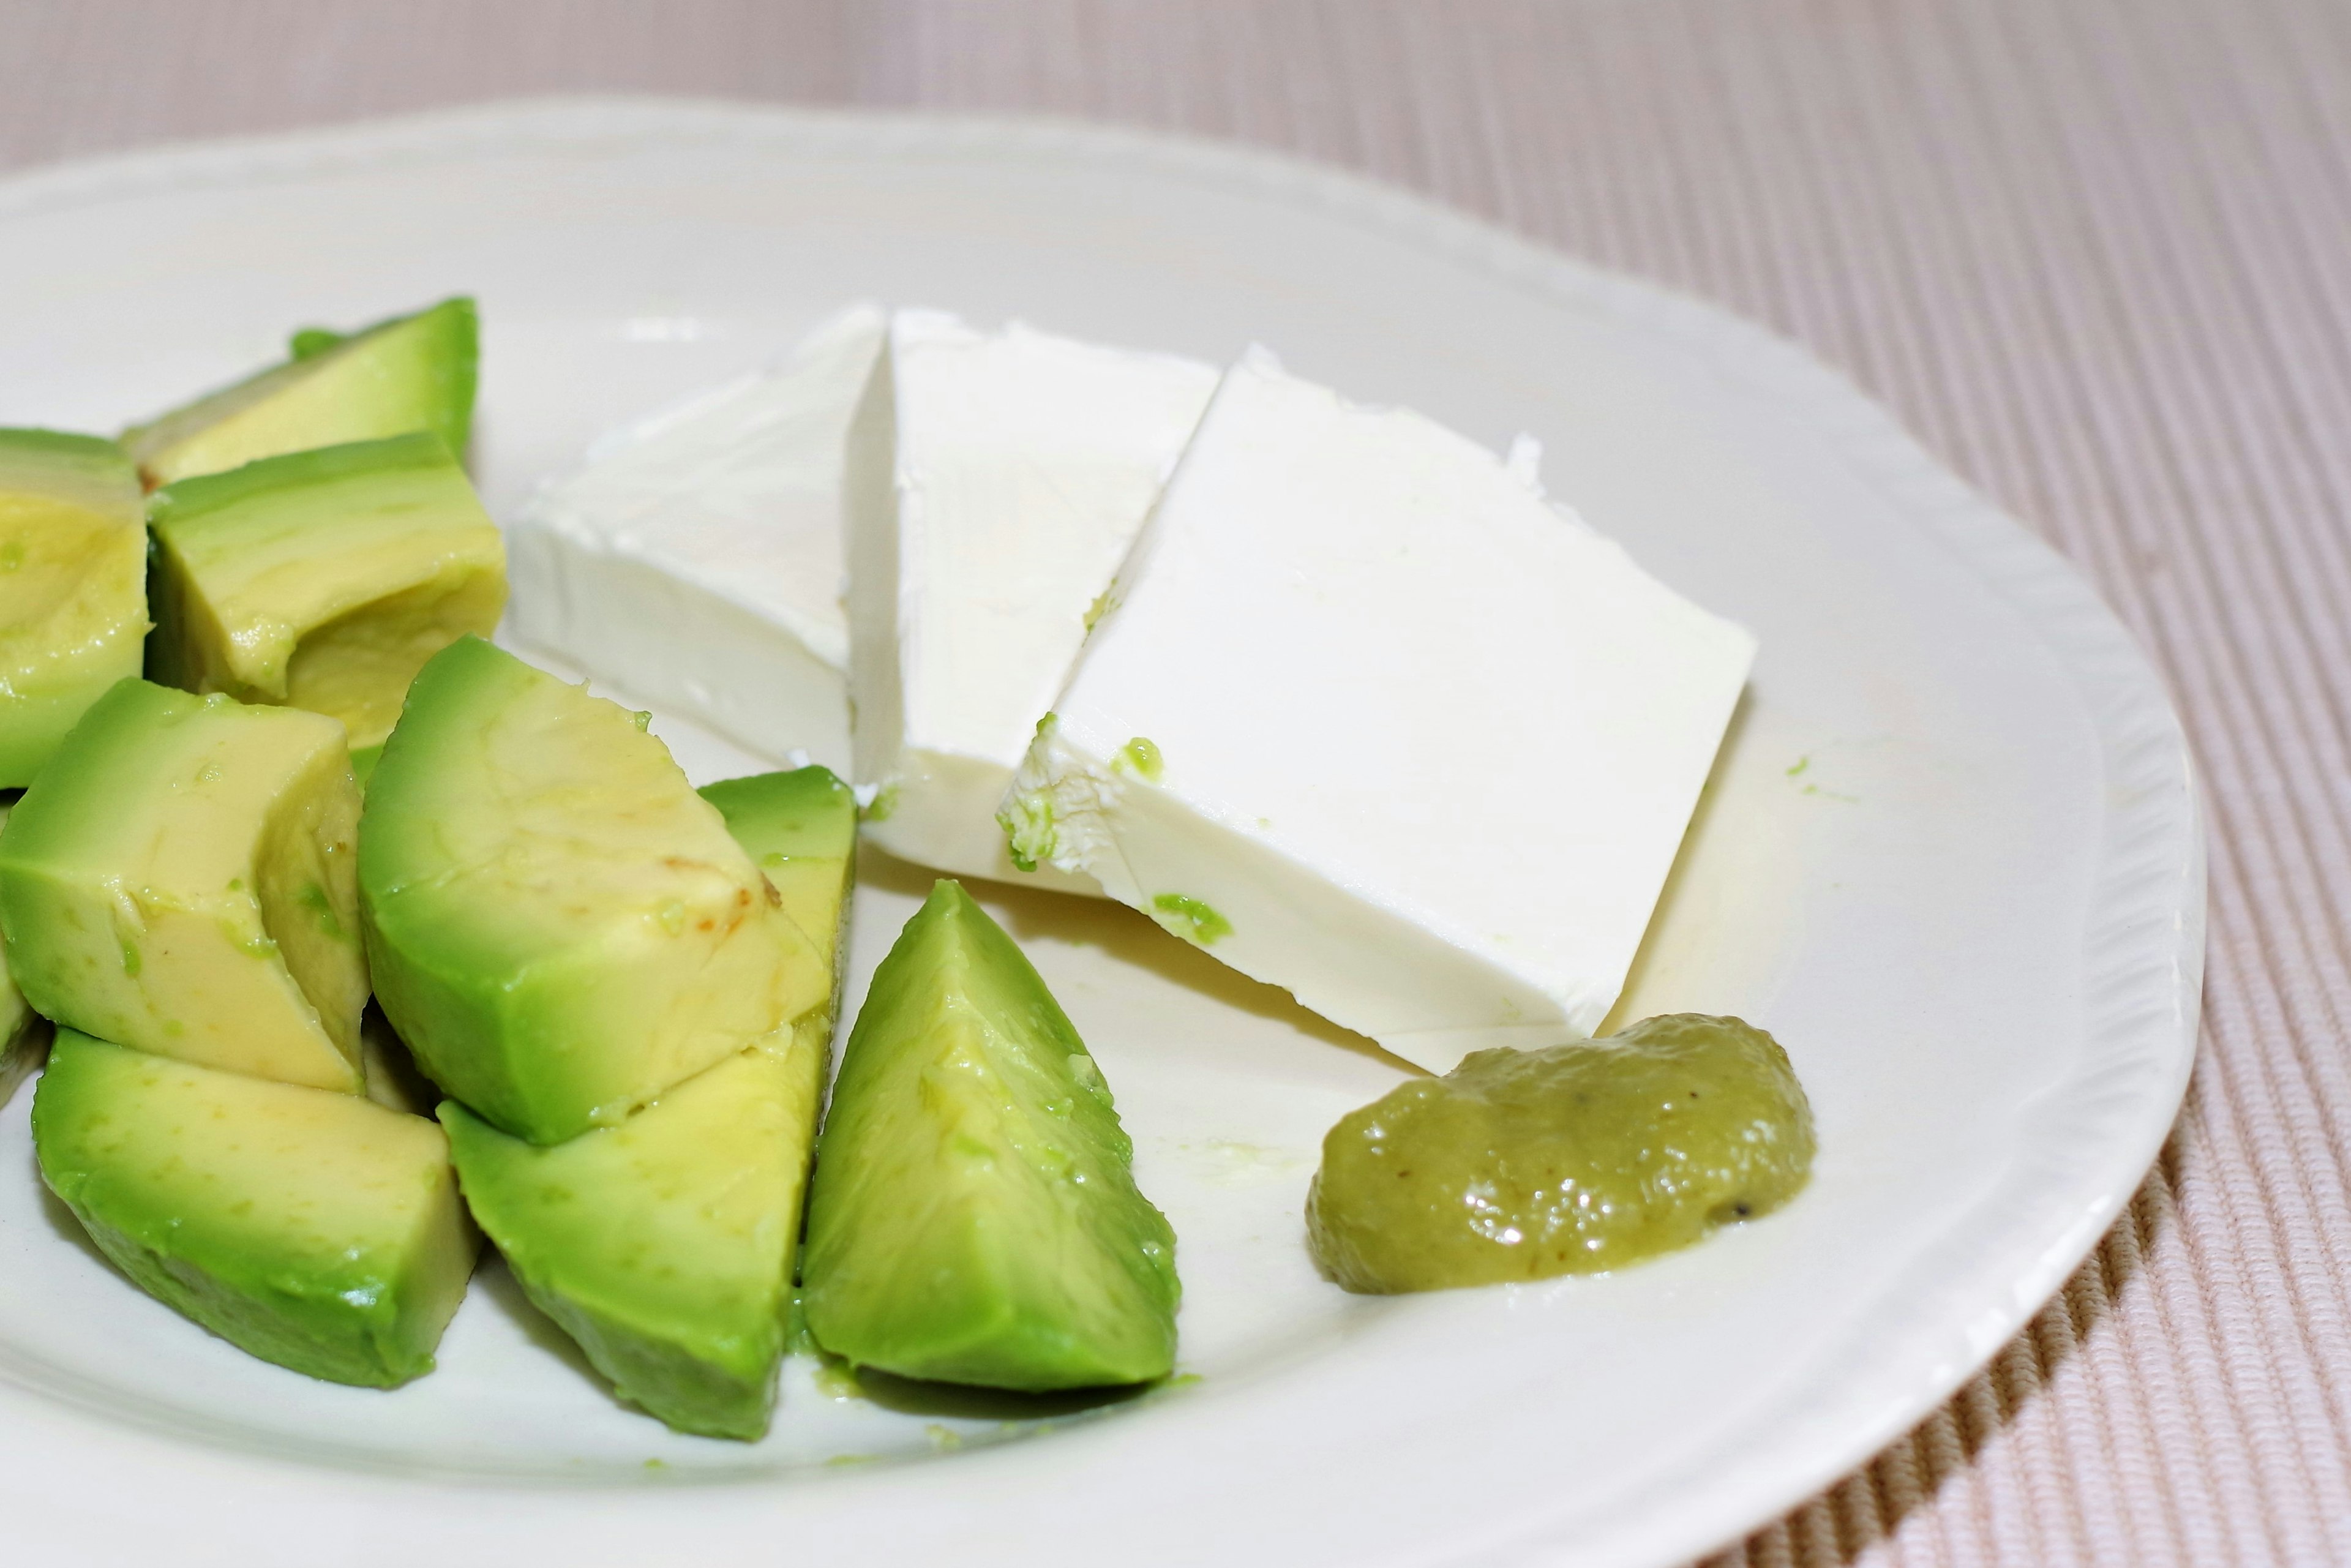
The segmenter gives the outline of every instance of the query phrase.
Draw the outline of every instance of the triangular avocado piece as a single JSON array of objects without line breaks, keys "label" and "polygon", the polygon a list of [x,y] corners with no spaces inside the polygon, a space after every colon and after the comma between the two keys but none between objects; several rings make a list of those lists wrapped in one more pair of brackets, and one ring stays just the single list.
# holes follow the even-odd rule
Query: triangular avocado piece
[{"label": "triangular avocado piece", "polygon": [[567,1331],[622,1396],[679,1431],[753,1440],[767,1431],[785,1341],[791,1270],[827,1054],[824,1030],[820,1025],[776,1034],[671,1090],[622,1124],[543,1148],[504,1134],[453,1101],[439,1109],[467,1203],[534,1302]]},{"label": "triangular avocado piece", "polygon": [[1027,957],[956,883],[941,880],[878,969],[844,1051],[819,1152],[803,1269],[805,1316],[819,1344],[857,1364],[916,1378],[1035,1391],[1144,1382],[1172,1370],[1178,1292],[1173,1229],[1133,1183],[1130,1145],[1098,1065]]},{"label": "triangular avocado piece", "polygon": [[[669,1091],[619,1125],[539,1148],[503,1134],[454,1102],[441,1107],[467,1200],[533,1301],[569,1333],[623,1396],[680,1431],[749,1439],[764,1434],[772,1409],[802,1205],[829,1052],[833,1001],[830,995],[791,1026]],[[725,816],[729,831],[782,892],[783,909],[831,958],[841,929],[855,830],[854,798],[828,770],[812,768],[726,781],[701,791]]]},{"label": "triangular avocado piece", "polygon": [[438,434],[453,453],[463,455],[469,438],[477,377],[478,324],[474,300],[461,297],[347,334],[312,328],[295,333],[288,360],[123,433],[121,441],[150,488],[290,452],[423,431]]}]

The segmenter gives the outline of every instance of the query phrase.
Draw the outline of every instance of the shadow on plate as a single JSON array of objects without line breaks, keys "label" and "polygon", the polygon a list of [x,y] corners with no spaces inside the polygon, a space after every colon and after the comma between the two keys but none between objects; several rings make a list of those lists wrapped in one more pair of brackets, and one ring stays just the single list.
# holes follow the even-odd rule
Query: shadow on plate
[{"label": "shadow on plate", "polygon": [[469,1289],[469,1296],[484,1299],[520,1331],[532,1346],[559,1360],[613,1406],[642,1416],[644,1412],[621,1399],[605,1377],[592,1366],[575,1341],[532,1302],[496,1247],[486,1242]]},{"label": "shadow on plate", "polygon": [[826,1381],[867,1402],[894,1413],[1019,1423],[1063,1418],[1117,1406],[1143,1398],[1166,1384],[1158,1383],[1029,1394],[901,1377],[871,1368],[852,1369],[831,1355],[820,1355]]},{"label": "shadow on plate", "polygon": [[58,1236],[78,1249],[101,1267],[119,1275],[120,1271],[98,1246],[71,1209],[49,1188],[40,1176],[37,1160],[28,1157],[27,1164],[31,1168],[33,1183],[38,1187],[43,1216]]},{"label": "shadow on plate", "polygon": [[[1019,941],[1044,939],[1094,947],[1116,960],[1195,991],[1226,1006],[1287,1025],[1310,1037],[1369,1058],[1409,1075],[1426,1076],[1425,1071],[1383,1050],[1374,1041],[1308,1011],[1284,990],[1255,980],[1167,932],[1144,915],[1114,901],[1037,890],[998,881],[963,877]],[[940,873],[899,859],[870,844],[861,844],[858,874],[860,883],[921,900]]]}]

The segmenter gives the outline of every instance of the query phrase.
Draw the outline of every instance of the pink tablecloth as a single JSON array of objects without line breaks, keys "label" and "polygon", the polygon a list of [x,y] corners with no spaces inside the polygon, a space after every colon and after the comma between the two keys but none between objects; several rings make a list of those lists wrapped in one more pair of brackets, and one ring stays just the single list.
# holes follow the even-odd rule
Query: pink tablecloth
[{"label": "pink tablecloth", "polygon": [[1087,115],[1262,143],[1358,167],[1434,193],[1576,253],[1723,300],[1803,340],[1889,401],[1936,450],[2074,557],[2153,651],[2180,702],[2211,789],[2212,933],[2204,1051],[2184,1119],[2127,1217],[2050,1308],[1955,1400],[1867,1469],[1745,1544],[1758,1563],[2351,1563],[2351,7],[2337,0],[1660,0],[1125,4],[736,0],[396,0],[348,4],[248,0],[0,0],[0,166],[181,136],[259,130],[523,91],[631,89],[804,101]]}]

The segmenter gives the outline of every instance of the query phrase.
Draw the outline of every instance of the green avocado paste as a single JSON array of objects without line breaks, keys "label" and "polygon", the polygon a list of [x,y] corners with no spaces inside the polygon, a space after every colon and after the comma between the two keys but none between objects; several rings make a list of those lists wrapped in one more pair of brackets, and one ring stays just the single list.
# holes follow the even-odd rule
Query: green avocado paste
[{"label": "green avocado paste", "polygon": [[1775,1210],[1806,1185],[1816,1146],[1811,1108],[1783,1050],[1769,1034],[1737,1019],[1679,1013],[1651,1018],[1613,1037],[1531,1051],[1494,1050],[1472,1054],[1445,1078],[1415,1080],[1341,1120],[1328,1134],[1306,1208],[1310,1245],[1325,1273],[1348,1291],[1391,1294],[1605,1270],[1700,1241],[1717,1228]]}]

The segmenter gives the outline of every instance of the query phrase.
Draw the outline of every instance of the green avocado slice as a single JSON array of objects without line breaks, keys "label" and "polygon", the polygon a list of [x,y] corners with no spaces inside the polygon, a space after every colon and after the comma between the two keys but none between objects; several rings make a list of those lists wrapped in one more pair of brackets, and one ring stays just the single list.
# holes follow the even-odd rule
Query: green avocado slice
[{"label": "green avocado slice", "polygon": [[60,1029],[32,1107],[36,1154],[45,1181],[78,1217],[103,1252],[147,1292],[256,1357],[331,1382],[389,1388],[432,1371],[435,1346],[464,1295],[479,1239],[460,1202],[442,1130],[429,1120],[388,1110],[367,1100],[178,1062]]},{"label": "green avocado slice", "polygon": [[[45,1058],[51,1033],[49,1020],[34,1012],[7,970],[5,942],[0,940],[0,1105],[5,1105],[16,1092]],[[5,825],[13,806],[0,804],[0,833],[5,833]]]},{"label": "green avocado slice", "polygon": [[156,494],[149,512],[155,545],[152,580],[155,629],[148,646],[151,677],[194,692],[225,692],[245,702],[298,706],[340,719],[355,749],[379,746],[397,719],[406,690],[427,659],[461,635],[495,630],[507,596],[503,541],[450,449],[435,434],[421,434],[295,453],[175,483]]},{"label": "green avocado slice", "polygon": [[474,301],[461,297],[347,334],[308,328],[293,335],[288,360],[123,433],[121,442],[150,488],[292,452],[423,431],[437,434],[452,453],[463,456],[469,440],[477,375],[478,322]]},{"label": "green avocado slice", "polygon": [[0,429],[0,789],[28,785],[82,714],[116,681],[140,674],[140,645],[147,628],[145,517],[135,471],[116,444],[97,438],[37,430]]},{"label": "green avocado slice", "polygon": [[827,958],[780,909],[778,895],[639,716],[537,669],[475,637],[463,638],[433,658],[420,674],[367,786],[359,854],[363,923],[378,1001],[423,1070],[446,1092],[505,1132],[546,1145],[623,1121],[630,1112],[824,1002],[831,983]]},{"label": "green avocado slice", "polygon": [[360,1090],[359,1024],[370,983],[360,936],[355,844],[360,806],[340,724],[313,713],[242,706],[225,696],[201,697],[133,679],[120,682],[93,706],[9,815],[0,837],[0,928],[14,979],[36,1011],[100,1037],[183,1061],[349,1093]]},{"label": "green avocado slice", "polygon": [[812,1015],[810,1029],[781,1030],[668,1091],[623,1123],[543,1148],[507,1135],[452,1100],[439,1108],[467,1204],[534,1301],[569,1334],[622,1396],[679,1431],[750,1440],[768,1430],[783,1350],[792,1267],[828,1049],[823,1028]]},{"label": "green avocado slice", "polygon": [[[772,1412],[802,1204],[829,1053],[833,1005],[831,995],[791,1027],[674,1087],[621,1124],[543,1148],[507,1135],[453,1101],[440,1107],[466,1201],[536,1303],[569,1333],[622,1395],[679,1431],[753,1440],[766,1432]],[[728,781],[704,789],[740,843],[783,888],[784,910],[831,956],[837,946],[856,823],[851,791],[825,769],[814,768]]]},{"label": "green avocado slice", "polygon": [[1036,1391],[1144,1382],[1172,1370],[1178,1292],[1173,1229],[1132,1180],[1130,1146],[1096,1061],[1022,952],[956,882],[941,880],[879,967],[843,1052],[812,1178],[802,1299],[817,1343],[854,1364],[915,1378]]}]

